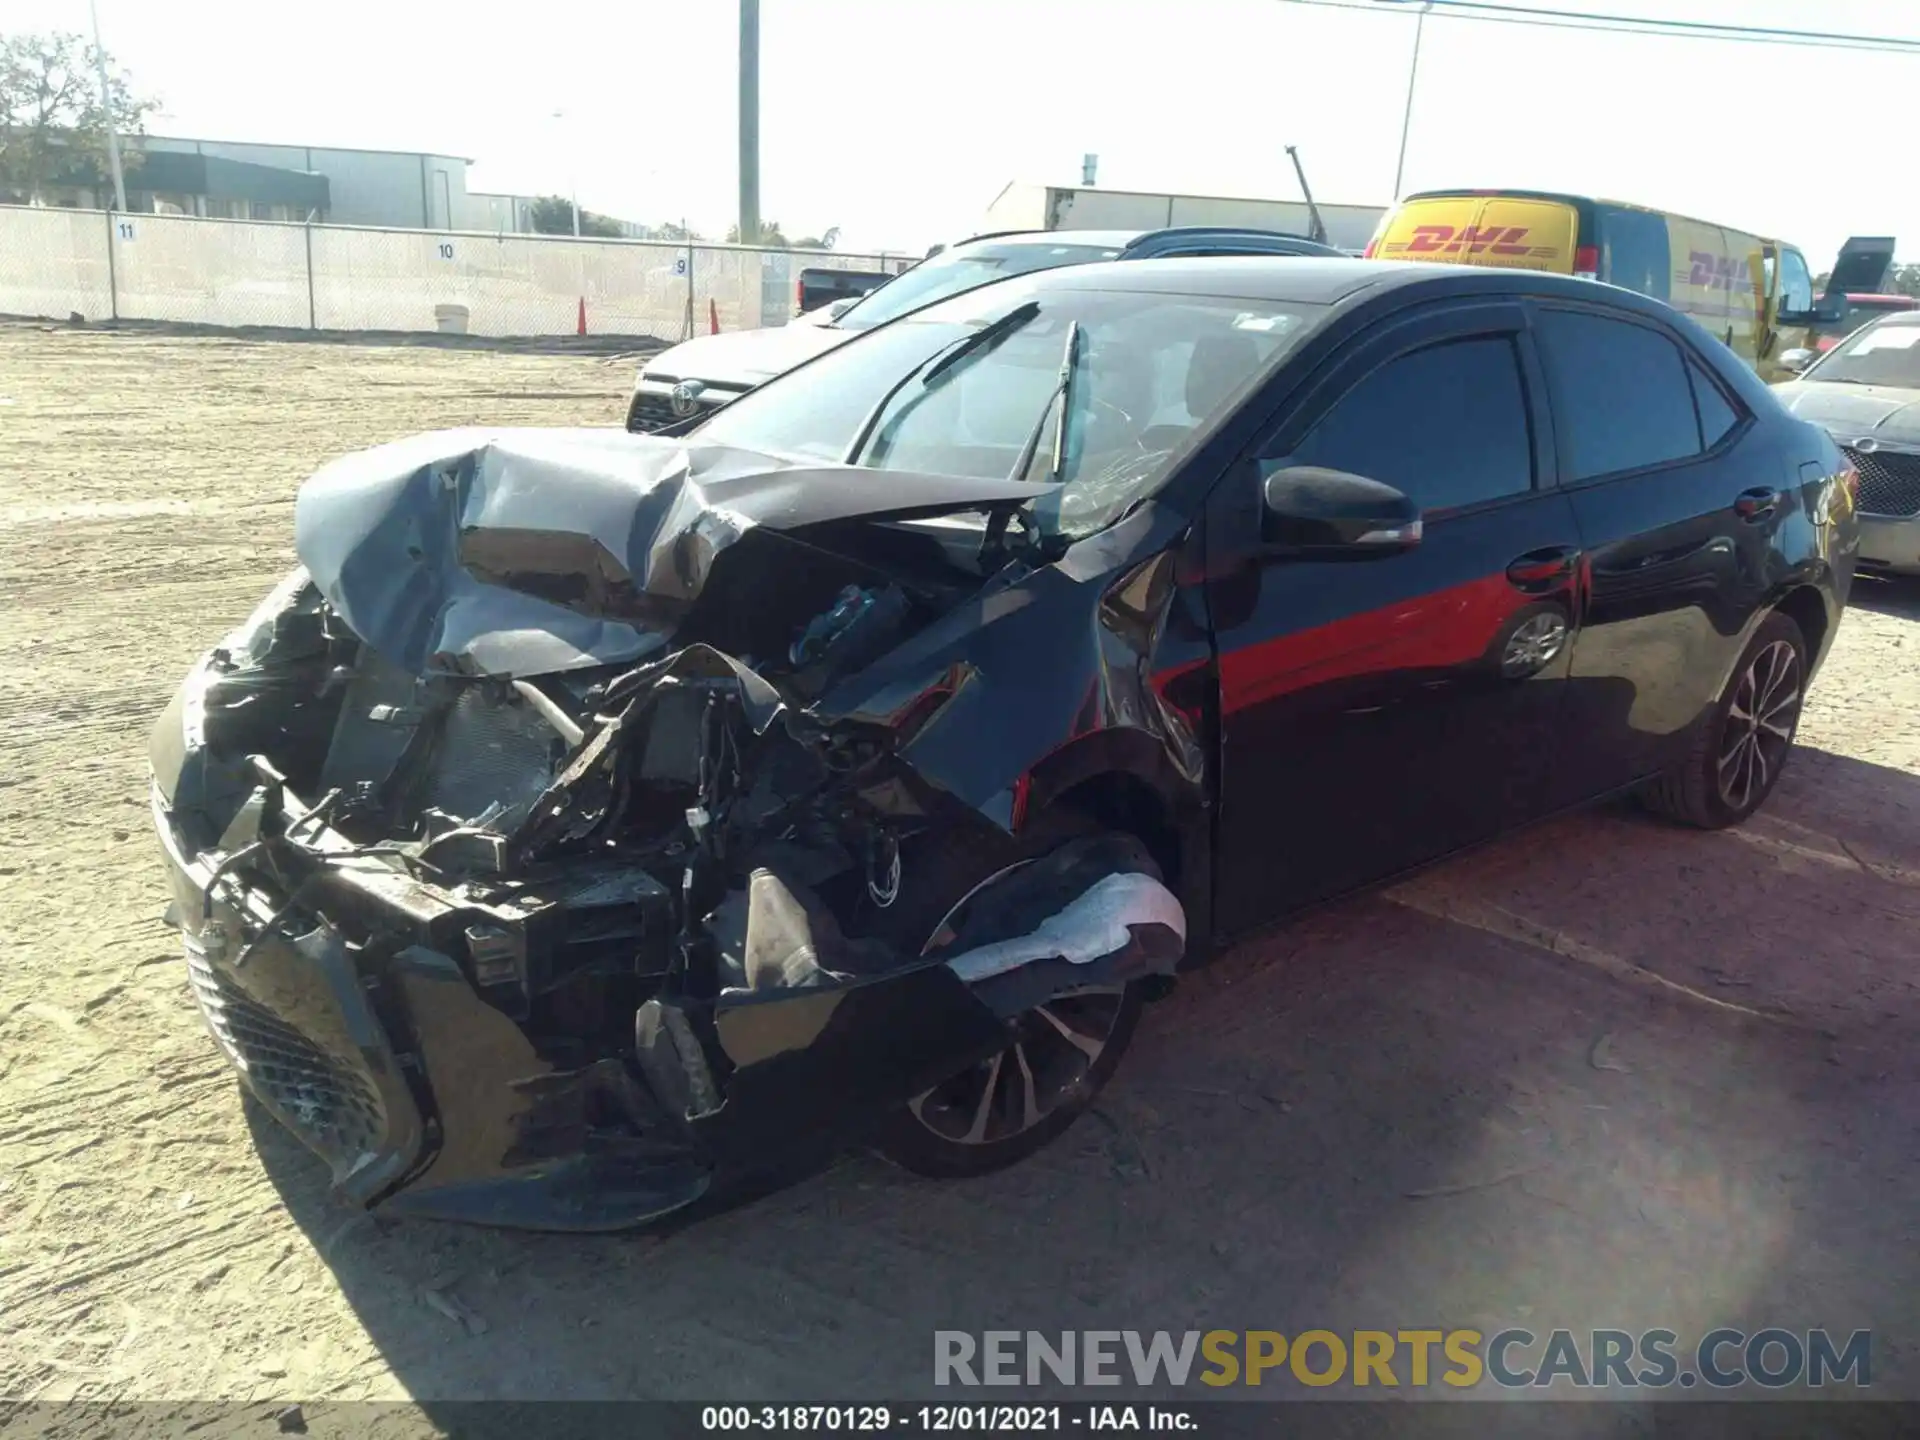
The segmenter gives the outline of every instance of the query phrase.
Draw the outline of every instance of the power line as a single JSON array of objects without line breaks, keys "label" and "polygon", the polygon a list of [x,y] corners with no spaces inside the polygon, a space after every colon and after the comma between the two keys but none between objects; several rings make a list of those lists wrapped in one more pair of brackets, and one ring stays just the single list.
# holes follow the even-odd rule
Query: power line
[{"label": "power line", "polygon": [[[1480,0],[1430,0],[1435,18],[1596,33],[1631,34],[1740,43],[1785,45],[1880,54],[1920,54],[1920,39],[1800,30],[1698,21],[1683,21],[1484,3]],[[1405,14],[1414,7],[1410,0],[1396,0],[1392,3],[1368,3],[1364,0],[1278,0],[1278,3],[1377,15]]]}]

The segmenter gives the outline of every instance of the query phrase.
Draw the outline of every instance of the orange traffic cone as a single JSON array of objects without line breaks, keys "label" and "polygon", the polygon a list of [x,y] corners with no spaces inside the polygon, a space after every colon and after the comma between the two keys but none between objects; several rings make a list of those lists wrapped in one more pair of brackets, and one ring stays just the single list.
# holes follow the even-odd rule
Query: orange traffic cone
[{"label": "orange traffic cone", "polygon": [[579,299],[577,326],[577,336],[586,336],[588,332],[587,327],[587,315],[584,296]]},{"label": "orange traffic cone", "polygon": [[717,305],[714,299],[710,298],[709,305],[710,334],[720,334],[720,326],[717,313]]}]

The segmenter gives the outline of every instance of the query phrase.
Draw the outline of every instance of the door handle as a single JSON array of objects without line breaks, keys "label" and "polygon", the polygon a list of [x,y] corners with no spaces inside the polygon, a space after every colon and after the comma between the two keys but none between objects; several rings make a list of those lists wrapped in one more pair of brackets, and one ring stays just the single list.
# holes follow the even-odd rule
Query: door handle
[{"label": "door handle", "polygon": [[1539,593],[1552,589],[1572,576],[1581,552],[1576,547],[1549,547],[1530,552],[1515,559],[1506,568],[1507,579],[1518,589],[1531,593]]},{"label": "door handle", "polygon": [[1755,487],[1742,492],[1736,499],[1734,507],[1737,515],[1744,520],[1752,521],[1764,518],[1772,514],[1780,503],[1781,495],[1778,490],[1770,487]]}]

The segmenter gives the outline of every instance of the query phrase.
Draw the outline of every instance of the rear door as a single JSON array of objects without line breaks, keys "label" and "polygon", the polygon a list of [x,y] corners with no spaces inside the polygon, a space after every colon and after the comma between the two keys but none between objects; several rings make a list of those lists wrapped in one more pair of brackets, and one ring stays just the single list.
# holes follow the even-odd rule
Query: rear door
[{"label": "rear door", "polygon": [[1815,289],[1809,264],[1797,247],[1769,242],[1764,248],[1768,260],[1760,269],[1766,293],[1762,303],[1766,323],[1753,360],[1756,370],[1769,384],[1795,377],[1778,361],[1789,350],[1815,347],[1818,342],[1817,322],[1810,318],[1815,306]]},{"label": "rear door", "polygon": [[[1215,880],[1220,925],[1236,932],[1475,842],[1540,813],[1551,793],[1579,557],[1571,502],[1551,485],[1553,458],[1540,375],[1518,303],[1457,304],[1372,332],[1331,362],[1208,502],[1208,605],[1218,650],[1221,769]],[[1425,538],[1404,553],[1332,560],[1267,557],[1259,547],[1262,479],[1285,465],[1315,465],[1361,473],[1401,488],[1424,509]]]},{"label": "rear door", "polygon": [[1569,739],[1557,798],[1570,804],[1664,770],[1683,755],[1692,727],[1715,700],[1772,579],[1768,562],[1772,534],[1791,514],[1795,503],[1779,472],[1783,462],[1757,442],[1752,417],[1691,350],[1663,325],[1610,308],[1577,306],[1559,300],[1534,304],[1533,325],[1553,401],[1560,475],[1576,516],[1586,558],[1584,619],[1575,638],[1567,691]]},{"label": "rear door", "polygon": [[1578,212],[1572,204],[1557,200],[1494,194],[1415,198],[1407,201],[1389,218],[1373,258],[1572,273],[1578,243]]}]

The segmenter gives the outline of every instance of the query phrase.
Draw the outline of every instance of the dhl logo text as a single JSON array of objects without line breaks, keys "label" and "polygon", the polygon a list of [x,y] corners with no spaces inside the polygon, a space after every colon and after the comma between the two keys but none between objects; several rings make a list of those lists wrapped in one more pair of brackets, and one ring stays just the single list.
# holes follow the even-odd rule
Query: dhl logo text
[{"label": "dhl logo text", "polygon": [[1717,256],[1707,252],[1692,251],[1688,256],[1689,266],[1685,282],[1695,288],[1733,293],[1745,288],[1750,282],[1744,261],[1728,256]]},{"label": "dhl logo text", "polygon": [[1550,247],[1534,247],[1525,243],[1530,230],[1526,227],[1481,226],[1460,228],[1442,225],[1416,225],[1412,237],[1401,244],[1391,244],[1385,247],[1389,253],[1405,253],[1411,255],[1456,254],[1487,254],[1511,256],[1548,255],[1554,253]]}]

